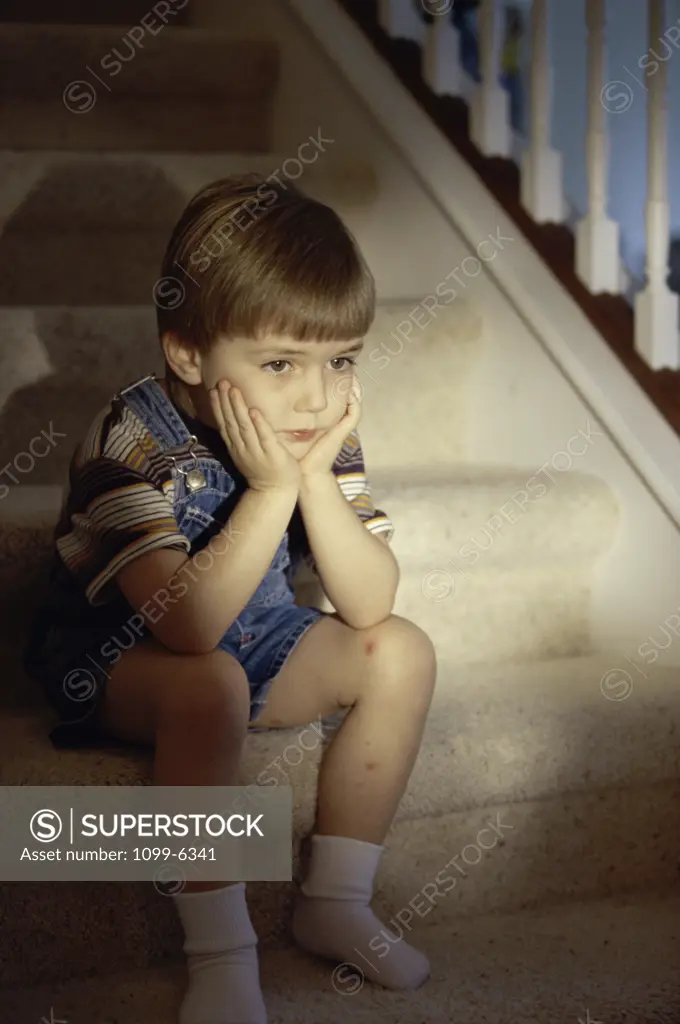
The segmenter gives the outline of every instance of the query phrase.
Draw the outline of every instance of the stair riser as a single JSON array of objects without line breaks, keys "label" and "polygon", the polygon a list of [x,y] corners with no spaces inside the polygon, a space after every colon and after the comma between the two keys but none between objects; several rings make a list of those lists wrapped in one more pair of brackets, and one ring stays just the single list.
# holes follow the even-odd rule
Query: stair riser
[{"label": "stair riser", "polygon": [[423,591],[435,601],[445,600],[445,595],[464,595],[471,580],[479,573],[496,566],[501,570],[522,565],[540,566],[543,562],[570,561],[596,557],[609,548],[617,525],[618,509],[615,497],[604,482],[593,477],[571,473],[556,477],[554,485],[546,478],[542,490],[534,477],[532,494],[522,485],[514,487],[511,480],[493,482],[453,480],[448,490],[415,481],[402,489],[401,494],[391,493],[384,498],[404,540],[400,560],[402,570],[427,568]]},{"label": "stair riser", "polygon": [[[15,23],[54,24],[55,22],[75,25],[90,24],[102,24],[124,26],[120,32],[128,30],[130,25],[139,23],[143,17],[149,13],[150,6],[147,0],[107,0],[94,8],[89,0],[62,0],[56,9],[51,0],[6,0],[3,4],[2,21]],[[172,25],[187,24],[190,14],[190,6],[183,0],[179,0],[174,9],[170,7]]]},{"label": "stair riser", "polygon": [[[595,790],[589,793],[562,793],[549,800],[491,807],[421,820],[395,822],[389,841],[390,853],[379,880],[388,904],[395,908],[408,907],[418,892],[433,894],[438,908],[431,911],[452,922],[459,916],[586,899],[660,888],[680,890],[677,837],[680,826],[680,783],[676,782]],[[439,881],[440,895],[425,886]],[[419,913],[413,912],[413,925],[417,927]]]},{"label": "stair riser", "polygon": [[[678,888],[676,840],[680,823],[677,786],[570,798],[553,802],[472,812],[449,819],[431,819],[397,825],[390,836],[377,879],[376,907],[386,925],[395,930],[401,925],[407,938],[436,919],[454,926],[462,918],[490,911],[506,911],[627,892]],[[167,956],[181,960],[181,935],[171,898],[161,898],[151,885],[87,883],[46,886],[18,883],[0,887],[0,915],[7,938],[5,960],[0,966],[0,987],[32,985],[79,976],[89,971],[105,974],[128,967],[150,965]],[[252,919],[262,947],[280,946],[289,938],[288,929],[295,888],[291,883],[248,883],[248,896]],[[385,939],[377,934],[373,943],[378,969]],[[298,877],[297,856],[293,876]]]},{"label": "stair riser", "polygon": [[[271,96],[279,78],[279,52],[276,42],[228,39],[210,31],[173,31],[173,17],[159,18],[151,8],[143,24],[128,27],[127,33],[121,25],[108,28],[91,26],[61,27],[21,25],[0,27],[0,62],[3,67],[3,93],[15,102],[27,96],[37,100],[63,95],[74,82],[84,87],[93,86],[101,96],[123,96],[154,101],[159,107],[178,98],[220,97],[236,106],[244,101]],[[180,0],[173,5],[180,11],[187,3]],[[73,111],[82,112],[77,104]]]},{"label": "stair riser", "polygon": [[165,103],[152,99],[117,96],[108,100],[97,98],[94,107],[78,115],[68,110],[60,99],[52,97],[41,98],[24,97],[0,99],[0,119],[3,125],[3,147],[10,149],[109,152],[170,151],[223,152],[228,151],[262,153],[271,148],[271,103],[268,98],[243,100],[231,105],[225,100],[213,97],[199,99],[176,97]]},{"label": "stair riser", "polygon": [[163,301],[175,302],[175,297],[182,294],[178,283],[171,297],[170,282],[166,282],[162,291],[153,291],[161,275],[160,269],[168,238],[167,232],[119,231],[104,240],[100,232],[65,232],[60,235],[21,231],[12,226],[5,233],[0,251],[0,303],[8,306],[153,305],[155,294]]},{"label": "stair riser", "polygon": [[[0,355],[0,368],[8,397],[0,445],[3,466],[51,419],[69,439],[56,453],[36,466],[32,485],[66,482],[69,452],[86,431],[94,414],[109,401],[116,389],[153,370],[161,370],[153,292],[167,238],[165,233],[120,231],[103,246],[100,233],[41,234],[15,227],[8,231],[6,248],[0,247],[0,295],[20,306],[0,314],[0,323],[14,344]],[[408,473],[435,464],[451,466],[464,457],[466,445],[468,376],[478,357],[478,327],[473,314],[462,303],[436,323],[418,345],[398,351],[392,335],[411,307],[379,306],[357,373],[364,395],[360,432],[369,478],[375,484],[381,470],[399,468],[409,503],[419,489]],[[437,491],[439,527],[434,523],[437,565],[448,557],[460,560],[457,549],[485,524],[523,481],[521,476],[489,490],[464,482],[465,502],[457,495],[458,531],[446,525],[441,486]],[[538,526],[529,532],[522,522],[509,523],[488,555],[489,562],[530,532],[535,549],[537,531],[550,525],[551,543],[555,538],[551,520],[538,501],[528,506]],[[583,506],[592,520],[592,530],[569,532],[584,547],[603,541],[594,503],[601,500],[596,493],[583,496]],[[423,521],[410,508],[402,532],[412,534],[412,542],[404,546],[405,558],[423,546]],[[127,309],[68,308],[68,302],[85,302],[87,294],[92,301],[132,303]],[[426,377],[434,375],[447,382],[447,400],[433,401]],[[396,353],[382,370],[376,370],[374,355],[385,347]],[[426,448],[413,423],[428,422]],[[409,408],[409,417],[393,415],[398,407]],[[404,504],[401,494],[395,505],[396,516]],[[432,567],[432,545],[428,549],[428,567]],[[374,490],[377,503],[381,498],[379,484]]]},{"label": "stair riser", "polygon": [[[431,912],[413,939],[432,962],[432,976],[415,998],[360,983],[344,989],[345,971],[290,945],[286,950],[268,950],[261,960],[261,979],[268,1010],[275,1020],[331,1024],[347,1024],[348,996],[362,992],[351,1004],[352,1020],[359,1024],[375,1024],[376,1020],[397,1020],[402,1024],[441,1024],[443,1018],[461,1024],[561,1024],[578,1021],[595,1023],[592,1008],[597,1006],[598,1021],[625,1024],[674,1024],[679,1017],[676,940],[680,898],[661,895],[627,904],[609,901],[552,908],[545,911],[464,919],[456,925],[439,925]],[[48,1006],[74,1022],[101,1022],[104,1005],[108,1020],[117,1024],[175,1024],[179,1004],[186,986],[186,966],[172,962],[156,969],[142,968],[123,973],[0,992],[0,1019],[12,1022],[41,1021]]]},{"label": "stair riser", "polygon": [[457,600],[455,591],[444,600],[432,601],[423,595],[424,574],[402,575],[394,609],[395,613],[413,621],[428,633],[439,655],[460,665],[507,660],[513,661],[575,656],[590,650],[590,635],[588,619],[591,565],[546,564],[541,567],[502,569],[490,568],[469,579]]},{"label": "stair riser", "polygon": [[[490,570],[469,581],[464,601],[429,602],[423,595],[421,574],[410,574],[402,577],[393,612],[414,622],[431,637],[440,659],[460,665],[505,660],[514,661],[577,655],[588,651],[590,643],[587,609],[589,600],[588,567],[546,565],[539,569],[507,571]],[[38,545],[20,537],[28,531],[21,531],[14,551],[27,550],[29,554],[23,567],[8,561],[0,564],[0,586],[12,595],[12,603],[0,628],[0,639],[21,645],[49,557],[50,537],[43,537]],[[332,606],[318,600],[318,589],[304,586],[297,591],[298,603],[322,606],[327,611]]]},{"label": "stair riser", "polygon": [[[301,143],[295,153],[257,155],[250,153],[188,154],[174,152],[121,154],[117,152],[103,154],[0,151],[0,177],[3,181],[0,218],[14,217],[22,230],[81,230],[121,228],[138,229],[142,225],[148,230],[159,228],[168,233],[188,200],[208,183],[230,175],[256,173],[286,185],[299,187],[316,199],[340,207],[365,209],[377,195],[377,177],[369,164],[343,161],[334,154],[335,139],[325,136],[320,128]],[[263,211],[271,205],[271,198],[265,185],[260,194]],[[241,223],[249,214],[244,210],[241,215]]]},{"label": "stair riser", "polygon": [[[480,686],[477,702],[469,682],[461,694],[462,666],[448,662],[440,663],[439,680],[417,761],[395,817],[398,822],[502,804],[551,799],[562,793],[589,792],[596,788],[659,784],[680,777],[680,753],[675,739],[680,728],[680,709],[658,695],[674,691],[673,670],[658,671],[648,682],[657,692],[647,700],[640,688],[620,703],[605,699],[598,685],[606,660],[587,659],[584,664],[592,664],[592,694],[587,699],[582,681],[572,707],[564,702],[562,688],[569,685],[568,673],[553,680],[556,690],[553,700],[547,687],[542,693],[492,701]],[[92,751],[55,751],[48,745],[47,734],[54,716],[39,690],[27,681],[16,688],[16,711],[25,716],[38,706],[45,712],[44,724],[25,717],[14,718],[11,733],[3,741],[3,763],[0,780],[3,785],[70,785],[76,780],[92,785],[138,785],[152,779],[152,751],[141,757],[128,748],[100,763]],[[243,784],[294,786],[297,827],[304,832],[312,827],[319,768],[323,752],[344,717],[340,714],[299,727],[251,734],[244,750],[238,776]],[[1,657],[3,675],[20,673],[8,658]],[[0,707],[9,708],[7,696]]]}]

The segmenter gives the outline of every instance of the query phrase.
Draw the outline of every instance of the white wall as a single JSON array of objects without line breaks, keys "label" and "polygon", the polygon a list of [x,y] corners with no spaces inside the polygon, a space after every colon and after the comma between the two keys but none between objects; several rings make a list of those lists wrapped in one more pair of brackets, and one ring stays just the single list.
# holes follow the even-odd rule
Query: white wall
[{"label": "white wall", "polygon": [[[470,428],[470,460],[493,464],[518,463],[527,468],[527,478],[547,462],[549,471],[557,476],[568,460],[563,455],[556,459],[557,473],[551,461],[556,453],[565,451],[570,438],[582,430],[591,433],[592,441],[582,456],[574,457],[569,468],[603,477],[613,489],[622,505],[622,523],[617,541],[601,563],[594,582],[592,626],[596,642],[605,647],[614,647],[635,658],[637,649],[651,635],[657,638],[655,648],[667,642],[659,630],[663,622],[680,608],[680,533],[580,396],[570,387],[548,354],[491,281],[484,279],[475,293],[484,310],[486,325],[483,361],[476,366],[475,393],[476,410]],[[658,660],[680,665],[680,639]],[[581,450],[581,440],[570,445],[573,452]]]},{"label": "white wall", "polygon": [[[282,53],[282,80],[276,119],[276,148],[293,156],[300,142],[319,127],[335,141],[332,151],[343,159],[369,160],[379,174],[380,196],[371,212],[360,216],[352,225],[376,275],[381,299],[421,299],[472,251],[423,189],[376,122],[311,37],[279,1],[261,0],[251,6],[226,0],[196,0],[197,23],[219,25],[235,33],[276,38]],[[475,373],[467,460],[474,463],[504,464],[526,468],[528,476],[563,448],[570,437],[590,421],[600,427],[593,415],[487,273],[473,278],[462,275],[464,299],[479,305],[486,322],[483,355]],[[623,524],[615,546],[603,561],[594,586],[593,628],[597,644],[634,656],[637,649],[680,605],[680,535],[610,438],[603,435],[572,466],[576,470],[605,477],[623,504]],[[496,230],[491,204],[487,222],[479,224],[478,242]],[[680,664],[680,640],[662,658]],[[496,258],[513,259],[512,242]]]}]

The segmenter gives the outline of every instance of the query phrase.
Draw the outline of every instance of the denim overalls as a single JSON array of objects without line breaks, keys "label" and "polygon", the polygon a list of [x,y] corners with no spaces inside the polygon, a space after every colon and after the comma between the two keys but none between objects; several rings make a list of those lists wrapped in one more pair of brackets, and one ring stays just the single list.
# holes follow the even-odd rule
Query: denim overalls
[{"label": "denim overalls", "polygon": [[[60,715],[61,723],[50,735],[58,746],[97,745],[105,741],[92,721],[113,668],[123,653],[152,632],[124,599],[114,601],[94,630],[86,630],[87,643],[76,642],[70,629],[68,642],[55,626],[55,610],[69,598],[53,590],[34,623],[25,658],[27,671],[42,684],[47,696]],[[174,513],[179,529],[191,542],[191,556],[207,548],[194,567],[188,566],[195,579],[229,543],[238,543],[238,537],[217,536],[231,515],[247,485],[242,476],[240,484],[216,457],[196,457],[192,450],[199,444],[152,374],[118,393],[146,426],[172,464],[174,491]],[[318,608],[296,606],[292,584],[297,565],[292,565],[287,529],[266,574],[243,610],[228,628],[217,646],[239,660],[249,680],[251,697],[250,721],[256,718],[265,702],[271,683],[306,630],[324,615]],[[163,613],[157,608],[154,618]]]}]

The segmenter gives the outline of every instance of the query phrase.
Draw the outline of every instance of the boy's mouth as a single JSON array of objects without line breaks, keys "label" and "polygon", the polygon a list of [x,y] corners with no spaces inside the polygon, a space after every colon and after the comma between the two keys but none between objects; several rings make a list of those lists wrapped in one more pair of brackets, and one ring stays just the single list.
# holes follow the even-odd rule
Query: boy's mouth
[{"label": "boy's mouth", "polygon": [[306,430],[302,431],[285,431],[286,435],[296,440],[303,441],[310,440],[317,435],[318,430]]}]

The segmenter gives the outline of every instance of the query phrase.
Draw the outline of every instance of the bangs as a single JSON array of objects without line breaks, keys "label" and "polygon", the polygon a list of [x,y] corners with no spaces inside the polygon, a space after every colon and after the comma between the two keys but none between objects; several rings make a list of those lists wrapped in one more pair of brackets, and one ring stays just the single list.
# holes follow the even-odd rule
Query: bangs
[{"label": "bangs", "polygon": [[335,278],[332,289],[323,275],[317,273],[318,268],[311,268],[310,280],[302,281],[298,277],[292,282],[271,281],[268,275],[264,275],[251,285],[247,293],[216,296],[212,310],[214,318],[207,326],[212,337],[221,334],[231,338],[241,337],[259,340],[271,335],[285,336],[300,341],[347,341],[364,336],[371,327],[375,314],[373,287],[364,280],[340,282]]},{"label": "bangs", "polygon": [[[175,310],[159,310],[159,329],[175,329],[201,349],[207,349],[218,336],[259,340],[274,335],[299,341],[340,342],[362,338],[369,331],[375,316],[376,293],[374,278],[350,231],[332,208],[303,194],[292,186],[274,190],[276,203],[260,209],[255,198],[261,185],[226,180],[210,186],[190,204],[165,255],[164,270],[172,274],[174,265],[193,268],[196,254],[204,265],[199,281],[187,271],[186,300]],[[239,219],[248,205],[258,212],[243,226]]]}]

